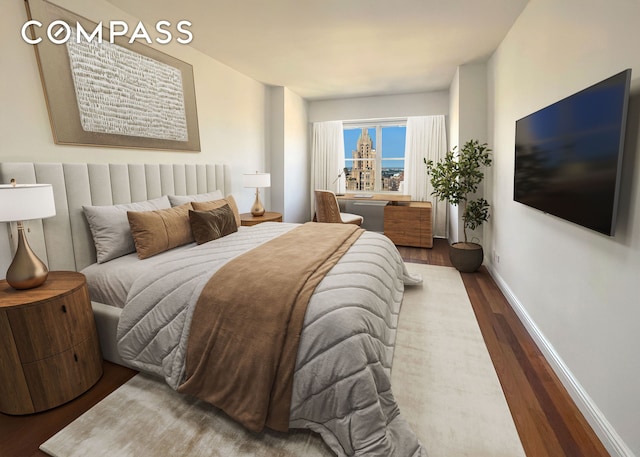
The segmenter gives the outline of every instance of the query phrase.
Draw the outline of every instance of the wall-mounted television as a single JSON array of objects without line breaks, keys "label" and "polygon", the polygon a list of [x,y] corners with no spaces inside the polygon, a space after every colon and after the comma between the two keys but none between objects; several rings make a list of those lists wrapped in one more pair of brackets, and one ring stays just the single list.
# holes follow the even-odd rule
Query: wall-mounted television
[{"label": "wall-mounted television", "polygon": [[631,73],[628,69],[516,121],[514,188],[514,200],[521,203],[604,234],[613,236],[615,228]]}]

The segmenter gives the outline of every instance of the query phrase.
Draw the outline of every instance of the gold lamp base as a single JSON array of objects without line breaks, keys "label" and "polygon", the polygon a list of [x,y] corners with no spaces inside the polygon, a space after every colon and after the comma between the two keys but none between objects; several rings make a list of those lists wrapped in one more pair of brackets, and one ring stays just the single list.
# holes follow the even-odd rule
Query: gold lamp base
[{"label": "gold lamp base", "polygon": [[256,187],[256,194],[255,200],[251,208],[251,214],[254,216],[260,216],[264,215],[265,211],[265,209],[262,204],[259,198],[259,191]]},{"label": "gold lamp base", "polygon": [[6,280],[9,285],[15,289],[23,290],[38,287],[46,281],[48,274],[48,270],[46,266],[35,254],[31,249],[26,239],[22,222],[18,222],[18,246],[13,260],[6,274]]}]

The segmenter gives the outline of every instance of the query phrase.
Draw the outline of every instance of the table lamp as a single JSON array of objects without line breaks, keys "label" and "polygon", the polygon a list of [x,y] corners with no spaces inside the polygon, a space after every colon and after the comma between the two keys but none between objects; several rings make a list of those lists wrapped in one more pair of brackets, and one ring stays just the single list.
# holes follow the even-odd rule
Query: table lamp
[{"label": "table lamp", "polygon": [[266,212],[260,200],[259,195],[259,188],[270,187],[270,173],[259,173],[257,172],[253,174],[243,174],[243,186],[246,188],[256,188],[255,200],[251,209],[251,214],[254,216],[261,216]]},{"label": "table lamp", "polygon": [[15,289],[29,289],[37,287],[44,283],[48,275],[48,270],[46,266],[34,253],[27,242],[23,221],[51,217],[56,214],[52,184],[18,184],[12,179],[10,185],[0,185],[0,222],[17,222],[18,236],[18,246],[12,262],[6,274],[6,282]]}]

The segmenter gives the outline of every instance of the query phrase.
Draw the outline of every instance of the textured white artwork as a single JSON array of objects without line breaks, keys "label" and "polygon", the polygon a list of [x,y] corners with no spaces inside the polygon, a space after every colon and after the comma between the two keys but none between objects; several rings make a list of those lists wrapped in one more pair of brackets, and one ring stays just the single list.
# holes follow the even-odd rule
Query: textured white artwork
[{"label": "textured white artwork", "polygon": [[81,40],[67,40],[67,46],[82,128],[89,132],[103,133],[179,141],[188,141],[187,124],[181,71],[175,68],[112,43]]}]

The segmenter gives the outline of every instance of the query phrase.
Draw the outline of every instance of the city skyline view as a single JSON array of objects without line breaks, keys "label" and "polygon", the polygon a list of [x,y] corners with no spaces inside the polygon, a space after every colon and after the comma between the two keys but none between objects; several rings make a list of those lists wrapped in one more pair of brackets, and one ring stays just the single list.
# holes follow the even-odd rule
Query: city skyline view
[{"label": "city skyline view", "polygon": [[[345,167],[347,174],[346,189],[352,191],[398,191],[404,178],[404,162],[406,126],[375,126],[344,129]],[[379,139],[381,143],[381,148],[376,147]]]},{"label": "city skyline view", "polygon": [[[382,129],[382,141],[383,145],[382,152],[382,168],[400,168],[404,169],[404,161],[392,160],[384,160],[387,158],[405,158],[406,126],[384,126]],[[361,133],[362,127],[344,128],[344,142],[345,158],[348,162],[352,157],[352,151],[356,149],[358,139]],[[376,127],[369,127],[367,130],[372,140],[372,148],[378,151],[376,133]]]}]

